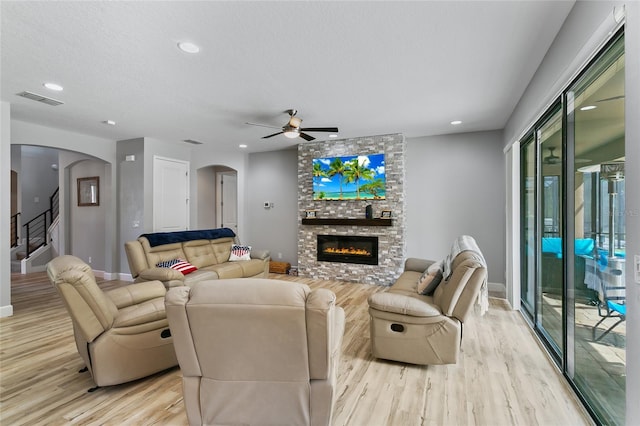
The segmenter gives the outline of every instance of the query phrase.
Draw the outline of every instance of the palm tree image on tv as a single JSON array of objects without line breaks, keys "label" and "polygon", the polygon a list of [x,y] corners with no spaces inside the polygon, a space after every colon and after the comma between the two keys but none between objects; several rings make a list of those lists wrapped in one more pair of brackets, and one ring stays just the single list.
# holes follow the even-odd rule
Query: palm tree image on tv
[{"label": "palm tree image on tv", "polygon": [[356,200],[385,199],[386,182],[384,154],[372,154],[368,155],[331,157],[313,159],[313,200]]}]

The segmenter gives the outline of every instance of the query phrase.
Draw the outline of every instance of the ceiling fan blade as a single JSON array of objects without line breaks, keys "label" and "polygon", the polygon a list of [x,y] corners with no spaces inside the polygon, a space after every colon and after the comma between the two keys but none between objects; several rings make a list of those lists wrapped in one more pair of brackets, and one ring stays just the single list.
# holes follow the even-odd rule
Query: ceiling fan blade
[{"label": "ceiling fan blade", "polygon": [[255,126],[265,127],[270,128],[277,129],[281,129],[281,127],[274,126],[261,124],[248,122],[245,122],[245,124]]},{"label": "ceiling fan blade", "polygon": [[303,128],[299,129],[302,131],[317,132],[337,132],[339,131],[337,127],[315,127],[311,128]]},{"label": "ceiling fan blade", "polygon": [[311,141],[315,139],[315,137],[309,135],[301,132],[299,135],[301,137],[307,141]]},{"label": "ceiling fan blade", "polygon": [[624,99],[625,97],[625,95],[617,95],[619,96],[615,96],[598,100],[595,102],[604,102],[613,100]]},{"label": "ceiling fan blade", "polygon": [[270,138],[277,135],[284,133],[285,132],[282,131],[269,135],[262,137],[262,139]]}]

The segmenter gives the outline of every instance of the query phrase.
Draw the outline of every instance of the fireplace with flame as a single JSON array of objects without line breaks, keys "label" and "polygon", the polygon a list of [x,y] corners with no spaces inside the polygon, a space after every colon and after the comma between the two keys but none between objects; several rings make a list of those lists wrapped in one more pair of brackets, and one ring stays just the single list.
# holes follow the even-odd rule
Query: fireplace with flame
[{"label": "fireplace with flame", "polygon": [[358,236],[326,235],[317,235],[317,260],[321,261],[378,265],[378,237]]}]

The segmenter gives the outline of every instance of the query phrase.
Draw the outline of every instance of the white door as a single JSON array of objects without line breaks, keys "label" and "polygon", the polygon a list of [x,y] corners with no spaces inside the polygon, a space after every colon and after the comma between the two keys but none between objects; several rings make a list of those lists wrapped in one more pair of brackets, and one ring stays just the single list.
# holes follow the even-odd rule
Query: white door
[{"label": "white door", "polygon": [[222,172],[218,174],[220,197],[220,226],[232,229],[237,234],[238,231],[237,226],[237,173],[235,172]]},{"label": "white door", "polygon": [[154,156],[153,177],[153,232],[166,232],[186,230],[189,229],[189,163],[184,161]]}]

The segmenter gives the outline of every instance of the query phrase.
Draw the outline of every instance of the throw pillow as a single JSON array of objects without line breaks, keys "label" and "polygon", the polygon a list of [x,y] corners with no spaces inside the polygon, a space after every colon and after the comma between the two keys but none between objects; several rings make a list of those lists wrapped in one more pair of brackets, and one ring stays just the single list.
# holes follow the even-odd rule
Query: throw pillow
[{"label": "throw pillow", "polygon": [[442,262],[436,262],[427,268],[424,272],[419,279],[417,288],[417,292],[422,295],[430,295],[434,292],[438,285],[442,281],[443,275]]},{"label": "throw pillow", "polygon": [[251,246],[233,244],[231,250],[229,261],[251,260],[250,255]]},{"label": "throw pillow", "polygon": [[170,268],[176,270],[180,272],[184,275],[186,275],[197,270],[197,267],[182,259],[172,259],[174,260],[165,261],[157,263],[156,267],[166,268]]}]

